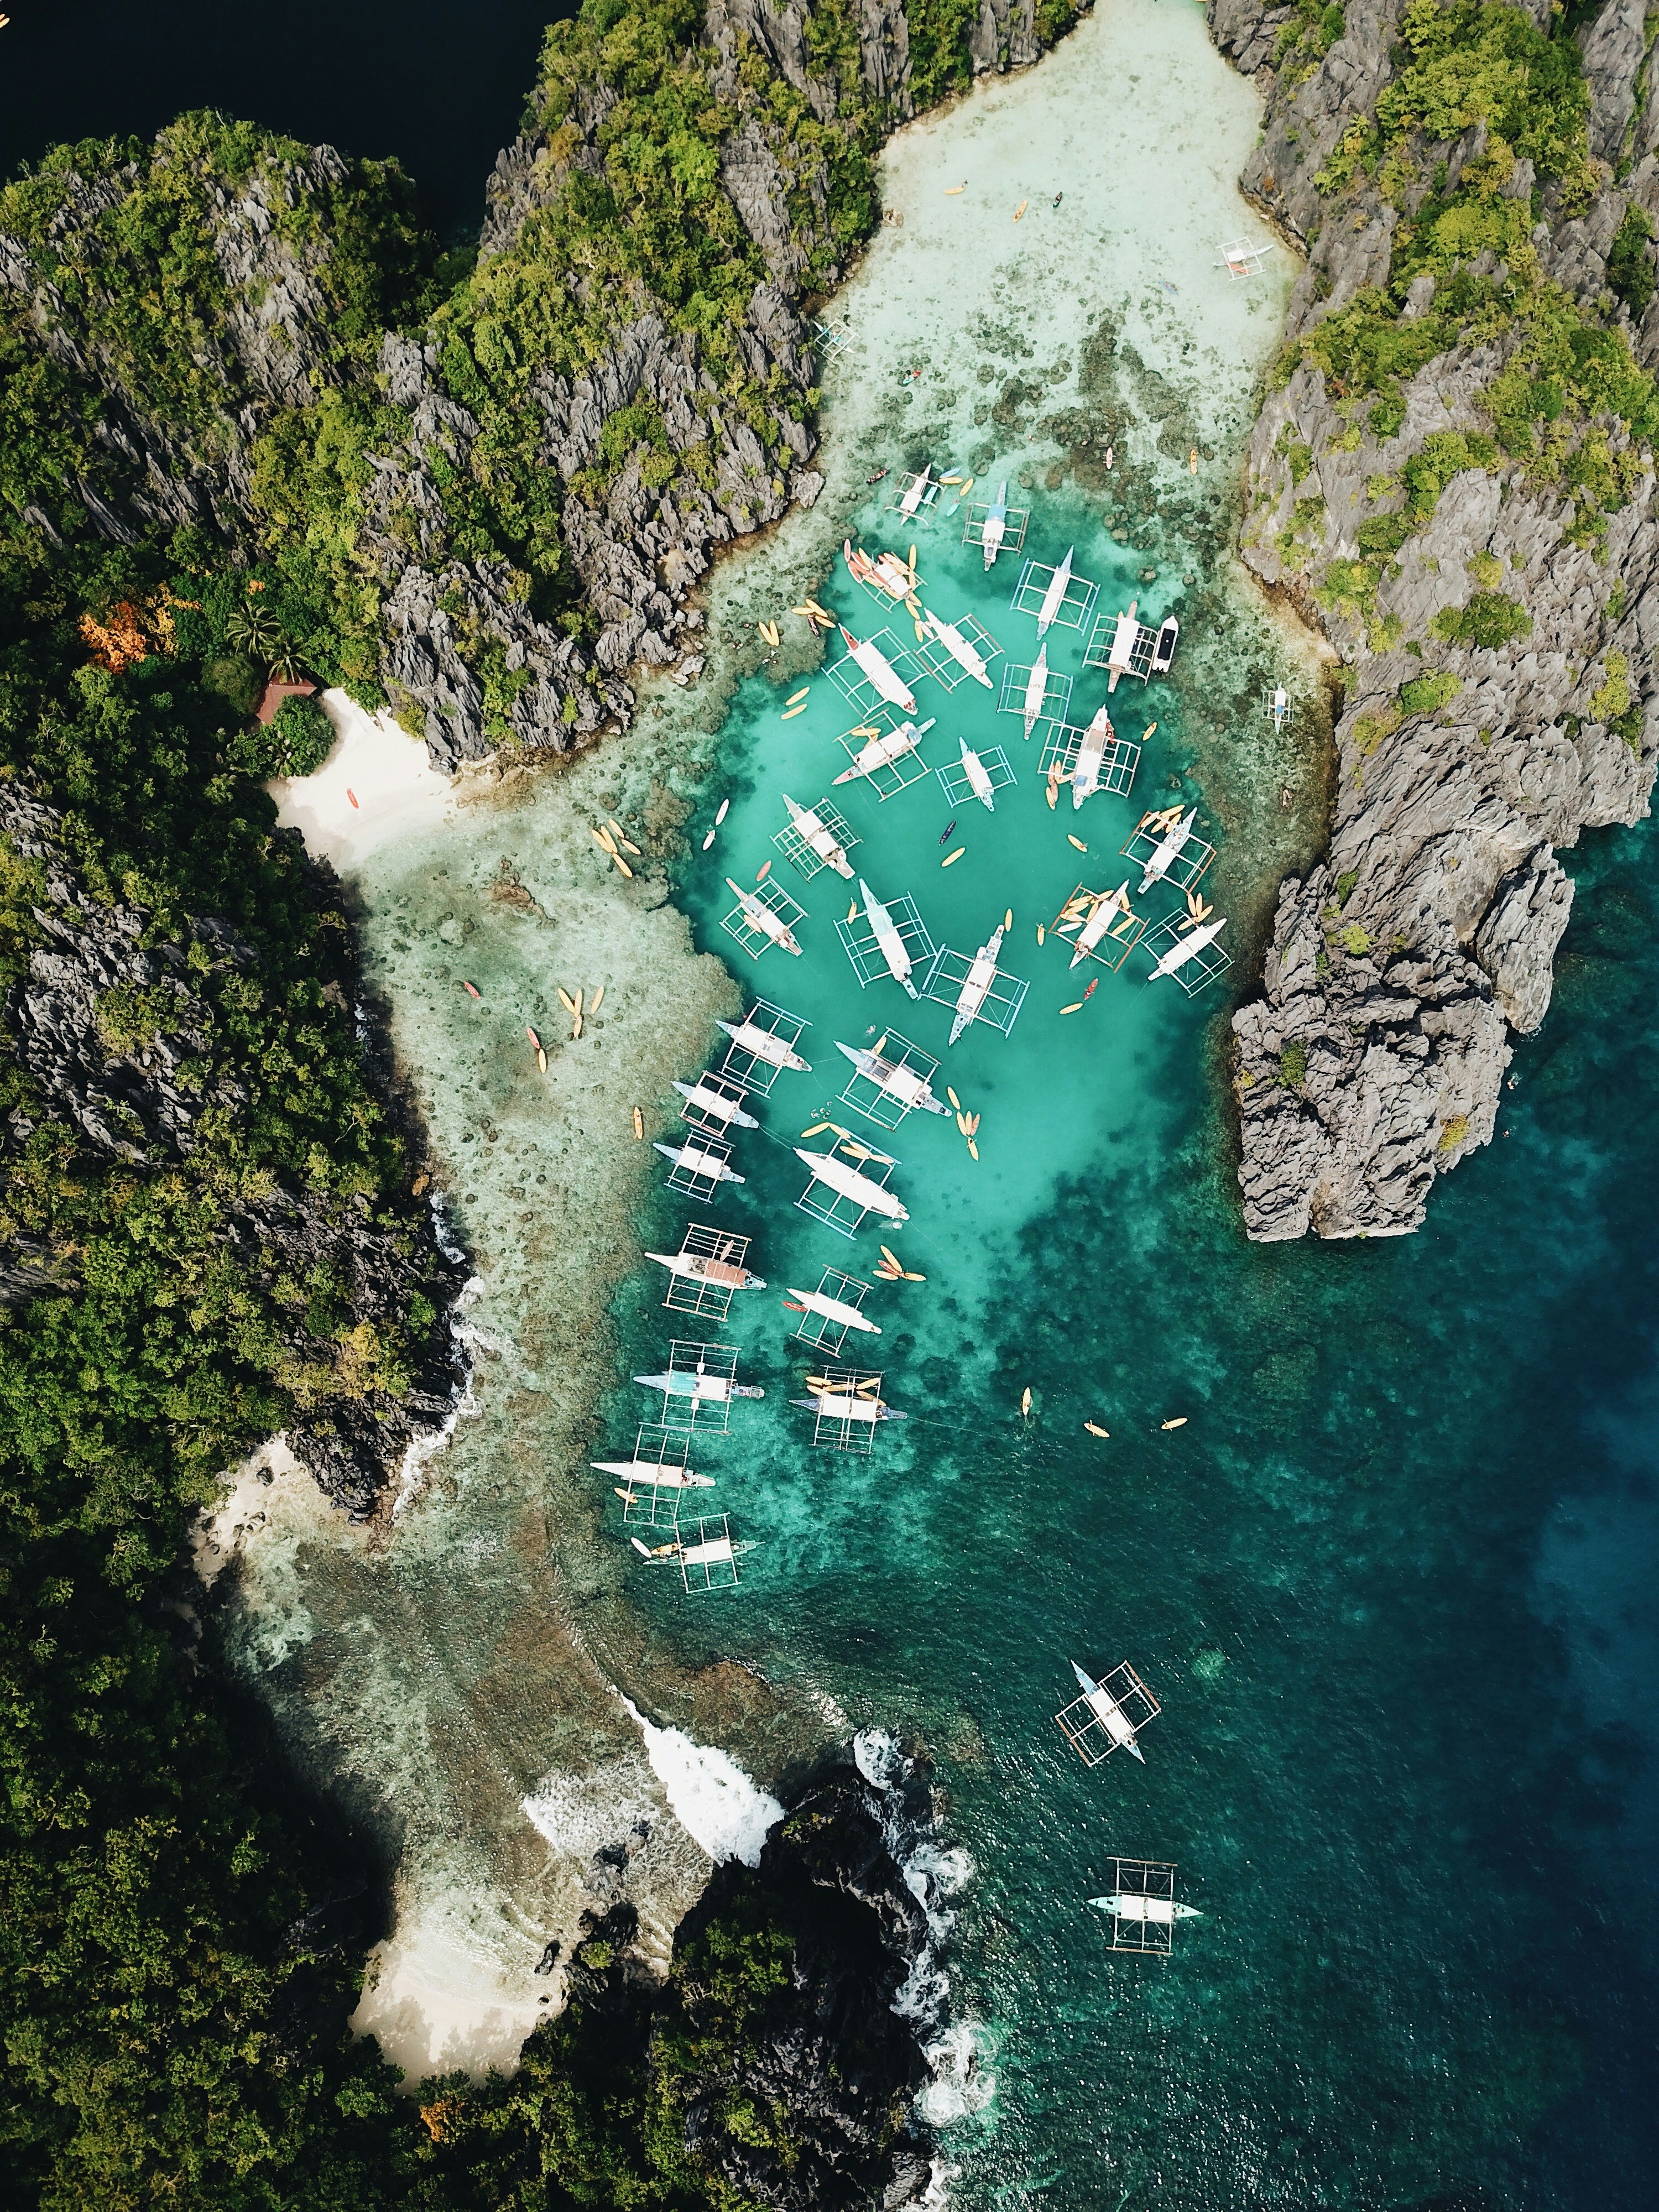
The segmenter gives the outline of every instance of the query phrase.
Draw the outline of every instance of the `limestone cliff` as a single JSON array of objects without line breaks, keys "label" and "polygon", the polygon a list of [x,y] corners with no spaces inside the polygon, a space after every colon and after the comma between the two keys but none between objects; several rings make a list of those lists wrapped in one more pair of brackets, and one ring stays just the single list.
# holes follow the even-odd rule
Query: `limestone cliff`
[{"label": "limestone cliff", "polygon": [[61,150],[0,202],[0,367],[14,360],[22,425],[8,487],[14,511],[59,554],[92,531],[131,546],[182,527],[283,574],[299,627],[287,641],[325,679],[388,701],[447,771],[503,747],[566,752],[629,720],[635,665],[696,667],[700,615],[687,598],[719,548],[814,500],[816,370],[805,303],[831,289],[878,216],[872,159],[893,126],[981,72],[1024,64],[1075,19],[1080,1],[1008,0],[981,0],[976,14],[939,0],[646,0],[618,19],[599,10],[554,26],[523,135],[496,161],[476,269],[447,295],[398,173],[204,116],[185,118],[143,150],[117,142]]},{"label": "limestone cliff", "polygon": [[1659,207],[1659,88],[1650,88],[1641,9],[1611,0],[1564,54],[1517,9],[1406,8],[1391,0],[1298,10],[1211,0],[1212,28],[1221,50],[1265,82],[1266,127],[1242,186],[1308,254],[1287,317],[1285,357],[1249,447],[1244,558],[1326,630],[1343,661],[1335,813],[1326,860],[1282,887],[1261,994],[1235,1015],[1246,1227],[1252,1238],[1403,1234],[1421,1224],[1434,1178],[1492,1136],[1510,1029],[1529,1032],[1544,1018],[1572,888],[1554,854],[1587,828],[1633,821],[1648,811],[1659,732],[1649,653],[1659,627],[1659,517],[1655,514],[1651,368],[1659,352],[1648,211]]}]

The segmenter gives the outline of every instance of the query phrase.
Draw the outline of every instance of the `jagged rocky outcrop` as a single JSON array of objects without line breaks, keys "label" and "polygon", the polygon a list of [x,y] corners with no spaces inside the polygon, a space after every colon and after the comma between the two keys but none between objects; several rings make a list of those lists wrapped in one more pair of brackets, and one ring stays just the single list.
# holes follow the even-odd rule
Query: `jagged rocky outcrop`
[{"label": "jagged rocky outcrop", "polygon": [[[1544,1018],[1572,888],[1553,854],[1589,828],[1634,821],[1647,811],[1659,748],[1659,694],[1649,672],[1659,623],[1659,526],[1652,460],[1616,416],[1595,420],[1620,490],[1601,522],[1580,499],[1480,443],[1461,456],[1456,442],[1492,430],[1482,401],[1518,341],[1503,328],[1477,344],[1455,331],[1378,414],[1329,390],[1322,368],[1306,362],[1268,398],[1249,445],[1244,559],[1328,633],[1344,663],[1334,817],[1327,860],[1281,890],[1260,995],[1236,1013],[1244,1221],[1252,1238],[1402,1234],[1420,1224],[1435,1177],[1492,1137],[1511,1030],[1531,1031]],[[1221,51],[1264,82],[1267,102],[1262,140],[1241,179],[1245,191],[1309,252],[1291,301],[1285,335],[1295,340],[1390,277],[1399,229],[1424,207],[1440,162],[1444,190],[1489,153],[1484,123],[1446,143],[1416,143],[1413,165],[1335,189],[1330,166],[1397,71],[1402,0],[1347,0],[1340,34],[1318,56],[1296,39],[1310,18],[1253,0],[1211,0],[1210,22]],[[1659,208],[1659,87],[1648,83],[1641,9],[1613,0],[1577,35],[1592,100],[1589,135],[1596,169],[1587,204],[1537,183],[1530,161],[1490,164],[1491,192],[1541,210],[1529,235],[1543,275],[1576,297],[1595,325],[1623,332],[1645,367],[1659,362],[1659,301],[1636,320],[1608,284],[1609,256],[1628,207]],[[1484,644],[1471,602],[1523,608],[1524,633]],[[1433,311],[1436,277],[1417,276],[1400,310],[1406,325]],[[1426,455],[1439,472],[1426,495],[1412,467]],[[1504,276],[1488,252],[1472,273]]]},{"label": "jagged rocky outcrop", "polygon": [[[755,404],[735,400],[692,328],[677,326],[646,276],[619,285],[562,258],[536,228],[572,183],[607,178],[603,130],[619,94],[603,79],[580,82],[554,127],[532,126],[499,157],[489,185],[482,269],[532,241],[521,281],[609,338],[599,356],[489,386],[493,419],[482,422],[477,377],[455,371],[439,332],[388,327],[377,351],[363,337],[366,240],[404,237],[392,173],[275,140],[249,164],[213,118],[184,118],[140,161],[94,160],[62,170],[49,222],[28,240],[0,229],[0,309],[100,406],[90,438],[73,428],[60,456],[73,503],[106,538],[130,544],[149,528],[195,523],[248,555],[295,528],[292,494],[259,472],[322,393],[345,393],[379,410],[366,497],[349,488],[334,532],[356,538],[347,564],[380,622],[368,656],[386,695],[447,772],[501,747],[568,752],[629,719],[633,666],[696,665],[700,613],[686,602],[717,549],[816,499],[813,362],[802,295],[835,283],[854,239],[831,191],[835,150],[869,146],[915,110],[911,34],[902,0],[859,0],[849,21],[806,0],[708,0],[702,41],[684,61],[704,73],[718,131],[718,185],[765,266],[732,334]],[[567,605],[538,611],[526,574],[488,550],[489,501],[523,510],[526,475],[556,485]],[[928,67],[974,74],[1028,64],[1073,17],[1069,3],[1040,34],[1031,0],[981,0],[976,16],[951,27],[954,55],[931,52]],[[145,347],[110,309],[115,294],[161,292],[189,329],[184,380],[146,374]],[[157,190],[184,252],[166,270],[147,258],[147,220],[116,236],[106,217]],[[600,455],[606,426],[630,410],[647,413],[667,439]],[[769,94],[780,83],[805,98],[815,131],[796,131]],[[25,520],[58,544],[64,520],[34,501]],[[397,323],[404,271],[380,284],[386,322]]]},{"label": "jagged rocky outcrop", "polygon": [[[41,939],[0,1012],[9,1053],[27,1087],[0,1126],[0,1194],[34,1130],[51,1121],[67,1127],[95,1161],[128,1164],[142,1176],[190,1168],[204,1116],[239,1117],[251,1104],[248,1084],[227,1046],[209,998],[228,976],[258,983],[261,967],[253,949],[223,920],[201,915],[152,944],[151,913],[128,902],[100,903],[85,890],[64,848],[61,814],[34,799],[20,779],[0,779],[0,836],[44,874],[45,898],[31,909]],[[411,1297],[418,1291],[439,1310],[453,1304],[464,1271],[437,1249],[427,1212],[416,1200],[341,1198],[263,1176],[252,1191],[216,1176],[201,1199],[219,1214],[219,1239],[251,1287],[267,1292],[283,1276],[301,1285],[325,1279],[335,1288],[329,1310],[343,1324],[333,1334],[313,1328],[307,1305],[270,1305],[287,1356],[308,1384],[287,1437],[329,1498],[356,1518],[368,1517],[410,1439],[442,1424],[453,1409],[458,1380],[442,1315],[415,1341],[411,1388],[390,1393],[356,1361],[344,1323],[406,1329]],[[15,1299],[51,1285],[74,1287],[77,1259],[24,1238],[7,1242],[0,1295]]]},{"label": "jagged rocky outcrop", "polygon": [[[716,2167],[743,2199],[784,2212],[913,2203],[924,2195],[931,2171],[925,2135],[911,2118],[911,2103],[928,2074],[911,2025],[893,2010],[893,2002],[927,1943],[927,1917],[892,1854],[875,1796],[854,1771],[839,1770],[807,1793],[768,1839],[756,1870],[726,1862],[677,1934],[677,1948],[713,1923],[757,1905],[795,1934],[786,1985],[769,2004],[735,2081],[728,2072],[684,2085],[686,2147]],[[787,2112],[788,2146],[747,2142],[720,2124],[734,2089],[762,2112]],[[693,1990],[684,2002],[689,2026],[697,2027],[702,2001]]]},{"label": "jagged rocky outcrop", "polygon": [[[929,1951],[926,1875],[907,1880],[906,1844],[930,1826],[927,1777],[908,1770],[906,1785],[872,1787],[853,1766],[834,1762],[799,1790],[751,1869],[733,1857],[716,1866],[703,1893],[677,1929],[668,1983],[658,1983],[635,1948],[639,1912],[625,1898],[592,1917],[588,1932],[562,1966],[565,2012],[550,2027],[550,2065],[562,2075],[582,2075],[585,2047],[607,2051],[612,2096],[623,2066],[651,2082],[653,2160],[665,2166],[683,2154],[715,2182],[710,2198],[788,2212],[891,2212],[921,2201],[931,2182],[933,2142],[914,2103],[929,2073],[909,2015],[894,2007]],[[440,2142],[454,2128],[450,2112],[425,2113]],[[532,2080],[542,2072],[536,2036],[522,2053]]]}]

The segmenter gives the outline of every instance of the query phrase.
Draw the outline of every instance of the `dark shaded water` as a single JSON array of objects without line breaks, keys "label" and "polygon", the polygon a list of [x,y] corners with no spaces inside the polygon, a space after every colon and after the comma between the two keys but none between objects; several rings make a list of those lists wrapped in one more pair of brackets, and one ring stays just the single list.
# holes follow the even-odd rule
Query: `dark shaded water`
[{"label": "dark shaded water", "polygon": [[8,176],[58,142],[119,134],[149,137],[182,111],[209,106],[313,143],[329,142],[350,155],[396,158],[420,185],[431,220],[455,243],[481,222],[484,181],[500,149],[515,136],[548,21],[575,12],[568,0],[407,0],[394,8],[383,0],[162,0],[138,8],[124,0],[9,0],[10,25],[0,32],[0,176]]}]

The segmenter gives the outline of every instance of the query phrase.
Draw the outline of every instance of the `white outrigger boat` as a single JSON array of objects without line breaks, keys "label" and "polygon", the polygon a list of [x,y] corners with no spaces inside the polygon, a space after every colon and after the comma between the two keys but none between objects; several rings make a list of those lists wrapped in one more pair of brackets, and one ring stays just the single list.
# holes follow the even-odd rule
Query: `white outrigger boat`
[{"label": "white outrigger boat", "polygon": [[796,957],[801,956],[802,948],[786,921],[753,894],[728,877],[726,880],[748,923],[776,946]]},{"label": "white outrigger boat", "polygon": [[706,1283],[729,1290],[764,1290],[765,1279],[739,1266],[716,1255],[684,1251],[672,1255],[648,1251],[644,1256],[667,1269],[671,1275],[699,1283]]},{"label": "white outrigger boat", "polygon": [[[842,1160],[835,1152],[824,1153],[799,1146],[794,1148],[798,1158],[807,1165],[814,1180],[824,1182],[835,1194],[866,1212],[878,1212],[887,1219],[902,1224],[910,1217],[895,1192]],[[891,1164],[887,1156],[870,1151],[869,1157]]]},{"label": "white outrigger boat", "polygon": [[840,1392],[823,1388],[805,1399],[789,1401],[797,1407],[815,1412],[824,1421],[862,1422],[871,1424],[890,1420],[902,1420],[908,1417],[877,1396],[866,1397],[855,1392]]},{"label": "white outrigger boat", "polygon": [[862,746],[848,769],[834,778],[835,784],[840,785],[872,775],[879,769],[890,765],[915,751],[927,731],[933,727],[936,718],[931,718],[919,726],[912,720],[905,720],[892,730],[872,738]]},{"label": "white outrigger boat", "polygon": [[1177,938],[1158,961],[1148,978],[1148,981],[1174,975],[1193,957],[1216,940],[1225,926],[1226,917],[1220,917],[1192,930],[1188,934]]},{"label": "white outrigger boat", "polygon": [[898,503],[898,513],[905,519],[912,518],[921,506],[931,484],[931,463],[913,478]]},{"label": "white outrigger boat", "polygon": [[988,571],[995,562],[1006,534],[1007,515],[1006,483],[1005,480],[1000,486],[996,500],[991,503],[982,530],[983,568]]},{"label": "white outrigger boat", "polygon": [[993,985],[1004,934],[1003,926],[998,926],[990,939],[977,951],[957,997],[949,1043],[953,1046],[978,1014]]},{"label": "white outrigger boat", "polygon": [[1036,662],[1030,672],[1024,697],[1023,710],[1024,738],[1029,740],[1036,723],[1042,712],[1048,690],[1048,672],[1046,658],[1046,646],[1042,646]]},{"label": "white outrigger boat", "polygon": [[1139,1763],[1146,1763],[1136,1740],[1136,1730],[1125,1711],[1111,1693],[1073,1661],[1073,1673],[1083,1693],[1083,1698],[1114,1747],[1124,1748]]},{"label": "white outrigger boat", "polygon": [[1074,811],[1080,809],[1085,799],[1097,790],[1106,749],[1115,737],[1107,706],[1103,702],[1084,732],[1072,772]]},{"label": "white outrigger boat", "polygon": [[786,793],[781,794],[794,830],[814,854],[836,873],[850,882],[854,872],[844,849],[834,833],[812,808],[801,806]]},{"label": "white outrigger boat", "polygon": [[743,1183],[745,1178],[734,1171],[719,1154],[708,1151],[693,1137],[677,1146],[655,1140],[653,1147],[673,1164],[691,1176],[717,1182]]},{"label": "white outrigger boat", "polygon": [[878,588],[896,601],[902,601],[915,590],[915,580],[905,562],[889,550],[873,557],[844,540],[843,553],[846,564],[855,581]]},{"label": "white outrigger boat", "polygon": [[1286,687],[1281,684],[1276,687],[1272,700],[1270,710],[1276,735],[1281,733],[1289,714],[1289,700]]},{"label": "white outrigger boat", "polygon": [[702,1080],[691,1085],[677,1079],[672,1085],[687,1103],[710,1119],[719,1121],[722,1125],[754,1128],[760,1127],[758,1120],[743,1110],[739,1103],[724,1092],[711,1088]]},{"label": "white outrigger boat", "polygon": [[1118,1920],[1154,1926],[1172,1926],[1176,1921],[1201,1917],[1200,1910],[1167,1899],[1132,1891],[1121,1891],[1087,1899],[1088,1905]]},{"label": "white outrigger boat", "polygon": [[924,606],[920,620],[926,633],[941,645],[952,659],[971,678],[987,688],[991,688],[991,678],[982,655],[957,627],[930,613]]},{"label": "white outrigger boat", "polygon": [[721,1018],[716,1024],[733,1043],[757,1060],[782,1071],[811,1072],[810,1065],[776,1034],[746,1020],[736,1024]]},{"label": "white outrigger boat", "polygon": [[1145,894],[1153,884],[1163,879],[1179,856],[1192,834],[1197,809],[1192,808],[1170,823],[1146,862],[1139,892]]},{"label": "white outrigger boat", "polygon": [[980,755],[963,738],[960,740],[961,764],[973,796],[982,803],[989,811],[994,812],[994,786]]},{"label": "white outrigger boat", "polygon": [[860,877],[859,890],[864,902],[865,915],[890,973],[913,1000],[919,995],[911,980],[914,962],[887,908],[870,892],[866,883]]},{"label": "white outrigger boat", "polygon": [[632,1487],[686,1489],[714,1486],[714,1478],[691,1470],[678,1463],[658,1462],[637,1458],[626,1462],[590,1462],[592,1468],[623,1479]]},{"label": "white outrigger boat", "polygon": [[854,1066],[881,1091],[900,1103],[908,1109],[920,1109],[947,1116],[952,1109],[933,1096],[930,1081],[913,1068],[885,1058],[875,1051],[849,1045],[836,1040],[837,1048],[853,1063]]},{"label": "white outrigger boat", "polygon": [[789,1295],[805,1312],[817,1315],[849,1328],[876,1334],[883,1333],[879,1327],[863,1315],[855,1305],[819,1291],[808,1291],[789,1285]]},{"label": "white outrigger boat", "polygon": [[637,1375],[632,1378],[637,1384],[663,1392],[666,1397],[690,1399],[696,1403],[728,1405],[736,1399],[763,1399],[765,1395],[763,1387],[739,1385],[728,1375],[705,1372],[689,1368],[672,1369],[658,1374]]},{"label": "white outrigger boat", "polygon": [[842,624],[841,633],[848,653],[881,698],[910,714],[915,711],[915,697],[872,641],[859,641]]},{"label": "white outrigger boat", "polygon": [[1055,619],[1062,606],[1071,581],[1074,548],[1069,547],[1062,562],[1054,571],[1044,593],[1037,616],[1037,635],[1042,639]]},{"label": "white outrigger boat", "polygon": [[1070,967],[1073,969],[1093,951],[1121,917],[1129,917],[1130,912],[1127,879],[1115,890],[1099,895],[1075,940]]}]

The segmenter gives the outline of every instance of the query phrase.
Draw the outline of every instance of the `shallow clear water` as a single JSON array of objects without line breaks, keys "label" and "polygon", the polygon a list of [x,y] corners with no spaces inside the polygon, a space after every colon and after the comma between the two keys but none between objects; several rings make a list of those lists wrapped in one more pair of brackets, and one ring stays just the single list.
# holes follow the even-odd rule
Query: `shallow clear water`
[{"label": "shallow clear water", "polygon": [[[1078,880],[1114,885],[1142,806],[1189,800],[1220,850],[1206,885],[1246,963],[1281,871],[1319,834],[1318,669],[1243,591],[1224,551],[1238,439],[1290,270],[1269,273],[1255,312],[1203,258],[1251,218],[1229,198],[1255,125],[1192,9],[1125,0],[1046,65],[896,142],[886,191],[904,228],[886,231],[838,304],[853,316],[851,368],[832,396],[821,509],[713,580],[711,676],[701,694],[664,690],[625,746],[362,872],[376,974],[477,1261],[477,1405],[377,1553],[289,1498],[250,1552],[235,1619],[241,1649],[294,1740],[403,1854],[398,1934],[366,2025],[474,2057],[512,2048],[542,1939],[603,1894],[594,1841],[653,1832],[627,1878],[661,1942],[699,1855],[662,1802],[635,1726],[607,1684],[772,1781],[823,1741],[876,1723],[921,1738],[937,1761],[948,1833],[975,1867],[949,1960],[973,2067],[945,2069],[953,2202],[1233,2212],[1254,2205],[1638,2205],[1650,2202],[1656,2144],[1639,2085],[1651,2046],[1656,1365],[1651,1337],[1659,854],[1647,828],[1594,839],[1555,1004],[1540,1039],[1521,1046],[1502,1128],[1437,1194],[1429,1227],[1396,1243],[1249,1248],[1237,1218],[1224,1101],[1225,984],[1191,1006],[1143,961],[1082,995],[1054,937],[1035,941]],[[934,936],[969,952],[1012,909],[1002,966],[1030,986],[1014,1031],[945,1047],[949,1011],[859,988],[833,932],[850,888],[828,875],[805,884],[769,843],[842,766],[853,720],[786,608],[815,588],[862,636],[884,621],[829,562],[842,514],[902,552],[914,538],[927,604],[977,615],[1017,664],[1036,627],[1008,605],[1019,562],[987,578],[945,514],[914,532],[884,520],[862,478],[882,463],[957,462],[1034,508],[1031,554],[1064,552],[1109,607],[1177,608],[1175,680],[1119,688],[1121,734],[1158,726],[1131,797],[1052,811],[1018,721],[974,686],[917,693],[933,764],[965,736],[1005,749],[1018,778],[993,816],[932,782],[878,805],[866,787],[835,794],[856,833],[855,865],[884,897],[911,892]],[[835,1040],[897,1030],[944,1061],[939,1080],[982,1115],[976,1165],[951,1121],[913,1115],[887,1145],[911,1220],[884,1233],[925,1283],[872,1287],[885,1396],[909,1414],[864,1460],[811,1448],[782,1295],[829,1264],[868,1273],[876,1226],[850,1246],[794,1207],[806,1172],[788,1149],[826,1109],[858,1127]],[[690,1218],[752,1234],[769,1285],[708,1334],[735,1344],[765,1398],[701,1460],[751,1543],[741,1591],[690,1601],[623,1548],[614,1501],[586,1459],[625,1454],[651,1401],[623,1377],[658,1366],[676,1333],[640,1249],[666,1248]],[[690,1076],[738,988],[805,1017],[811,1074],[787,1074],[735,1149],[745,1180],[715,1206],[665,1194],[660,1161],[627,1131],[632,1103],[665,1135],[671,1073]],[[1112,1957],[1084,1901],[1116,1852],[1172,1860],[1202,1917],[1166,1964]],[[1071,1659],[1139,1668],[1164,1705],[1145,1751],[1087,1773],[1054,1730]],[[650,851],[689,811],[693,856],[664,902],[603,872],[586,826],[611,811]],[[720,931],[763,861],[811,918],[756,967]],[[603,1028],[557,1044],[545,1085],[521,1029],[561,1037],[555,990],[607,981]],[[1293,744],[1274,741],[1259,706],[1283,673],[1303,719]],[[786,647],[757,668],[753,623],[783,617]],[[1049,657],[1079,680],[1080,638],[1051,633]],[[491,895],[507,858],[537,908]],[[717,799],[732,808],[706,858],[696,853]]]}]

